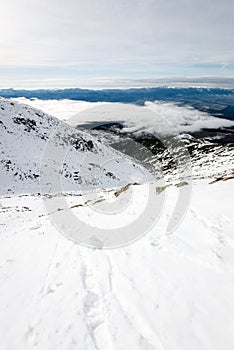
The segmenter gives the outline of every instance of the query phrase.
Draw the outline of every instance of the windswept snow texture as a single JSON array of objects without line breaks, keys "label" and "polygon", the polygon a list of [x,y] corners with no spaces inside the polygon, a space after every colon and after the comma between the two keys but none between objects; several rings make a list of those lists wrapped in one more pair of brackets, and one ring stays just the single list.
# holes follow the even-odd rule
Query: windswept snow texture
[{"label": "windswept snow texture", "polygon": [[[196,183],[190,208],[181,226],[171,236],[165,235],[165,224],[167,220],[167,209],[161,219],[159,224],[140,240],[129,246],[109,251],[86,249],[60,235],[50,223],[38,196],[13,196],[9,198],[1,198],[0,216],[1,220],[0,257],[0,321],[1,349],[37,350],[98,350],[189,350],[234,350],[234,241],[233,232],[234,220],[233,211],[234,201],[233,180],[210,185],[206,182]],[[171,203],[170,197],[176,189],[171,187],[166,190]],[[71,200],[78,204],[79,197],[74,196]]]},{"label": "windswept snow texture", "polygon": [[[40,192],[39,184],[41,173],[41,161],[46,157],[48,163],[48,167],[51,167],[55,177],[60,176],[62,182],[61,191],[80,191],[97,188],[116,187],[125,185],[132,182],[143,182],[143,176],[139,166],[116,151],[104,145],[93,137],[77,130],[65,124],[57,119],[46,114],[31,107],[8,100],[0,99],[0,127],[1,131],[0,150],[1,155],[0,166],[0,173],[1,179],[0,190],[0,194],[9,193],[36,193]],[[65,155],[61,162],[55,160],[62,151]],[[45,147],[53,145],[50,149]]]}]

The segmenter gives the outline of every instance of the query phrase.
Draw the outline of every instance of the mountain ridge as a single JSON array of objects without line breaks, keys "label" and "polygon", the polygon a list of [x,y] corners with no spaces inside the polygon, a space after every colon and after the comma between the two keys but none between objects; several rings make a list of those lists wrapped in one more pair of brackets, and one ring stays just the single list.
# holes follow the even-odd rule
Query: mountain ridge
[{"label": "mountain ridge", "polygon": [[[0,99],[0,125],[2,137],[0,143],[1,160],[0,165],[1,180],[0,193],[34,193],[40,191],[41,164],[45,158],[51,171],[54,172],[51,179],[59,177],[62,179],[61,190],[65,191],[90,190],[101,187],[116,187],[124,185],[130,182],[141,182],[142,178],[139,172],[141,167],[133,162],[129,157],[123,156],[118,152],[105,145],[99,140],[92,136],[84,132],[73,128],[59,120],[31,107],[4,99]],[[53,192],[53,182],[51,186],[48,190]],[[60,159],[60,151],[63,155],[64,159]]]}]

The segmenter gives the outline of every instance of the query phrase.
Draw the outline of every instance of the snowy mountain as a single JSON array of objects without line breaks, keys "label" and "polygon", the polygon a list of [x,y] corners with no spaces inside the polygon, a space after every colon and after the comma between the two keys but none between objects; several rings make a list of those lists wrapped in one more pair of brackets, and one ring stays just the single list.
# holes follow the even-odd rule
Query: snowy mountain
[{"label": "snowy mountain", "polygon": [[[93,137],[85,133],[70,127],[57,119],[31,107],[4,99],[0,99],[0,126],[1,132],[0,151],[1,155],[0,168],[0,174],[1,178],[0,191],[1,194],[12,193],[36,193],[40,192],[40,188],[39,184],[44,171],[47,172],[49,167],[51,183],[46,184],[48,192],[55,192],[89,190],[96,188],[103,188],[123,186],[130,183],[141,183],[143,180],[141,167],[128,158],[124,157],[118,152],[106,146]],[[58,177],[62,183],[60,188],[55,188],[52,180]]]},{"label": "snowy mountain", "polygon": [[[145,205],[145,176],[152,179],[146,170],[126,156],[103,144],[100,139],[108,140],[111,145],[116,135],[104,134],[104,130],[93,130],[95,137],[83,131],[77,130],[50,116],[31,107],[1,98],[0,103],[1,156],[0,215],[0,324],[1,350],[40,350],[127,350],[131,348],[135,350],[232,350],[234,345],[233,317],[234,311],[234,247],[233,230],[234,224],[233,145],[222,146],[217,144],[213,147],[209,142],[198,142],[188,134],[180,137],[191,150],[192,158],[193,195],[190,199],[189,183],[177,181],[169,153],[163,151],[157,156],[162,159],[169,182],[160,187],[156,180],[151,181],[149,205]],[[89,233],[93,234],[99,228],[103,229],[106,238],[114,240],[116,232],[122,234],[123,240],[119,249],[105,250],[98,240],[88,250]],[[72,214],[87,223],[82,226],[75,224],[77,233],[85,247],[76,243],[74,237],[68,236],[60,228],[73,217],[67,214]],[[45,205],[44,197],[55,203],[56,211],[50,211]],[[174,217],[174,231],[168,231],[168,222]],[[60,198],[66,198],[66,207]]]},{"label": "snowy mountain", "polygon": [[[223,174],[232,173],[234,168],[234,123],[232,118],[224,118],[221,114],[217,115],[206,108],[202,111],[191,107],[190,103],[182,106],[177,103],[170,103],[163,101],[151,103],[147,102],[141,106],[126,104],[112,103],[108,104],[66,100],[44,100],[19,98],[14,100],[40,109],[60,119],[65,121],[81,130],[86,131],[110,146],[125,153],[124,144],[129,140],[135,141],[134,147],[130,151],[130,155],[144,163],[146,147],[151,153],[151,159],[146,162],[152,164],[156,172],[160,166],[163,174],[170,182],[174,180],[177,169],[174,161],[177,155],[171,155],[169,150],[161,145],[163,141],[168,138],[174,149],[178,139],[183,147],[188,149],[191,166],[191,178],[210,178],[219,177]],[[143,152],[143,160],[140,153]]]}]

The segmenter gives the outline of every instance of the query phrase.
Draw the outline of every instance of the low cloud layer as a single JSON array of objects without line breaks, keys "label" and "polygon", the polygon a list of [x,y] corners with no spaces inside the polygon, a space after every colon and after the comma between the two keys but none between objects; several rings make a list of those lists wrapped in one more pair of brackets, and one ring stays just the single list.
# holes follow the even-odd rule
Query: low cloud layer
[{"label": "low cloud layer", "polygon": [[73,101],[67,100],[55,101],[29,100],[21,98],[16,100],[28,104],[63,120],[74,126],[94,122],[104,123],[110,121],[117,121],[124,122],[125,127],[123,131],[127,131],[136,133],[147,132],[159,137],[173,134],[184,133],[188,133],[200,130],[204,128],[217,128],[234,126],[234,122],[230,120],[214,117],[206,113],[197,110],[191,107],[183,107],[179,106],[174,103],[156,102],[147,102],[145,106],[137,106],[129,104],[115,103],[94,103],[79,101]]}]

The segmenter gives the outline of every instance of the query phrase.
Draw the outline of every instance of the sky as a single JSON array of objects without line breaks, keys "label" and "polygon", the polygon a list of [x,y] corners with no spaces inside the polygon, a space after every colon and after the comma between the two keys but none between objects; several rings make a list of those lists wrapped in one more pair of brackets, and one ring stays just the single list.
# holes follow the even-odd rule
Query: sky
[{"label": "sky", "polygon": [[0,88],[13,87],[20,88],[85,86],[100,81],[104,84],[119,79],[146,79],[169,77],[234,77],[234,0],[117,0],[1,0],[0,5]]}]

